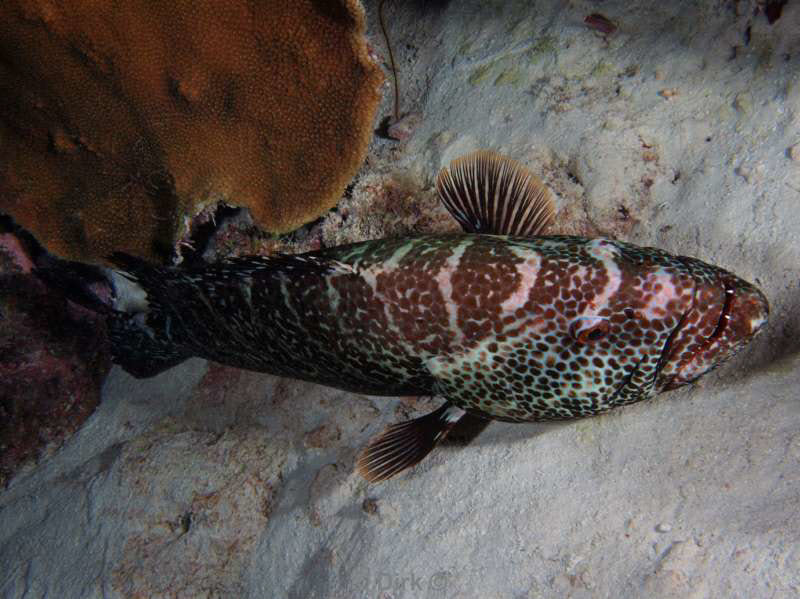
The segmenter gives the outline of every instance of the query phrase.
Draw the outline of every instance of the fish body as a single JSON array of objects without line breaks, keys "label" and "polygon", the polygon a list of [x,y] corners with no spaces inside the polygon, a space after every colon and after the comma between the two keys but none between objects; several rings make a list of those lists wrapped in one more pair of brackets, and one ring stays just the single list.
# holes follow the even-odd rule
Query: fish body
[{"label": "fish body", "polygon": [[457,423],[471,419],[517,421],[563,420],[598,414],[618,406],[640,401],[690,382],[724,361],[746,344],[767,322],[768,302],[757,288],[724,269],[693,259],[609,239],[539,235],[554,215],[552,201],[542,184],[515,162],[484,151],[459,160],[441,174],[437,185],[443,202],[465,233],[375,240],[298,255],[235,258],[196,268],[158,267],[119,253],[112,258],[121,270],[113,275],[117,301],[109,317],[114,358],[136,376],[151,376],[193,355],[236,367],[290,377],[373,395],[437,395],[445,400],[443,407],[422,418],[392,426],[366,447],[358,467],[371,481],[387,478],[421,460]]},{"label": "fish body", "polygon": [[[455,233],[370,241],[295,256],[238,258],[194,269],[127,265],[149,299],[147,325],[168,344],[171,355],[196,356],[232,366],[294,378],[373,395],[441,395],[463,410],[493,419],[528,421],[568,419],[600,413],[617,406],[646,399],[666,388],[694,379],[718,362],[712,358],[725,342],[725,331],[717,331],[729,289],[753,294],[753,314],[743,326],[754,332],[763,324],[759,292],[731,273],[696,260],[611,240],[561,236],[529,238]],[[114,343],[116,359],[135,370],[138,351],[124,325]],[[580,338],[580,329],[608,323],[595,339]],[[694,357],[701,349],[707,353],[702,360]]]}]

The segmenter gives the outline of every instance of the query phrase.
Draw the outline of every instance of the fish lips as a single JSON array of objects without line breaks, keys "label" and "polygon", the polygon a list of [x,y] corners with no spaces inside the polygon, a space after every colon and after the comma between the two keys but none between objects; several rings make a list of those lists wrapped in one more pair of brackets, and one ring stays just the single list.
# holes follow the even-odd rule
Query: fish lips
[{"label": "fish lips", "polygon": [[722,269],[716,269],[718,273],[717,279],[711,282],[704,278],[696,287],[692,304],[668,339],[662,352],[662,367],[659,374],[661,390],[671,390],[690,383],[729,359],[750,342],[767,324],[769,312],[769,304],[763,293],[751,284]]}]

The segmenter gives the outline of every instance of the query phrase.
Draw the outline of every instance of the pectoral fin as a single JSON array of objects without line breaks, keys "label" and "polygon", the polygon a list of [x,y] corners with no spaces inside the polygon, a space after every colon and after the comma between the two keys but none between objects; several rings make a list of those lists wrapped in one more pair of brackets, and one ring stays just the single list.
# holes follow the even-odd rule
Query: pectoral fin
[{"label": "pectoral fin", "polygon": [[425,458],[466,413],[453,405],[447,403],[433,412],[418,418],[389,426],[384,432],[372,439],[359,455],[357,466],[359,473],[370,482],[379,482],[392,477],[406,469],[415,465]]},{"label": "pectoral fin", "polygon": [[492,420],[469,413],[465,413],[463,417],[457,422],[449,432],[443,444],[446,446],[454,446],[463,447],[470,444],[491,424]]},{"label": "pectoral fin", "polygon": [[478,151],[455,160],[439,174],[436,185],[441,201],[466,232],[529,237],[541,234],[554,220],[555,208],[551,194],[542,182],[516,161],[491,151]]}]

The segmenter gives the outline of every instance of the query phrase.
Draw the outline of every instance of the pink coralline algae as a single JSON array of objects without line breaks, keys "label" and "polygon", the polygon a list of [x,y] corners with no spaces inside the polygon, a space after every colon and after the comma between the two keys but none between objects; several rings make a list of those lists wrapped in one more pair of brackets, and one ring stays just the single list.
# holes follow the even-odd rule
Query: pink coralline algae
[{"label": "pink coralline algae", "polygon": [[33,263],[20,240],[10,233],[0,233],[0,487],[4,486],[23,464],[39,457],[43,451],[57,447],[70,437],[93,412],[99,403],[101,384],[110,367],[104,325],[91,313],[70,303],[44,286],[31,272]]}]

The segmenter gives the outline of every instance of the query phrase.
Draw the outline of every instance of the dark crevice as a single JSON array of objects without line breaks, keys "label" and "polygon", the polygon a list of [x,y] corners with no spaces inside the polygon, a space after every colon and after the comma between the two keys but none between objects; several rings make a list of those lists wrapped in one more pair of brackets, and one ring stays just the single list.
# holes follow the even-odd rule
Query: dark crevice
[{"label": "dark crevice", "polygon": [[239,213],[242,209],[219,202],[210,217],[193,223],[186,243],[181,245],[179,249],[181,253],[182,263],[186,266],[204,264],[203,255],[210,241],[218,229],[221,223]]}]

